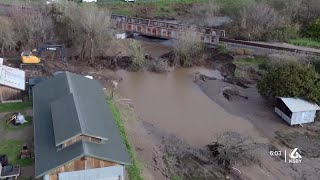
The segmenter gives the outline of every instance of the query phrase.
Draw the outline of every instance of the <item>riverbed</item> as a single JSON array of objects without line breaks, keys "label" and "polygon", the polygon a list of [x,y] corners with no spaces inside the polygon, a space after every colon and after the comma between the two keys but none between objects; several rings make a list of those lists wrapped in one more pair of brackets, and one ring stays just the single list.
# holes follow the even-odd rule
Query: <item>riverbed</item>
[{"label": "riverbed", "polygon": [[[213,141],[215,136],[226,131],[234,131],[249,135],[257,134],[252,124],[247,119],[235,116],[227,112],[220,106],[205,95],[194,81],[194,73],[199,72],[204,73],[210,76],[214,76],[219,79],[223,78],[218,71],[210,70],[200,67],[194,68],[180,69],[164,74],[158,74],[144,71],[142,72],[129,72],[122,70],[118,71],[117,75],[121,76],[123,79],[119,86],[119,92],[122,97],[132,99],[135,110],[142,119],[147,122],[164,129],[191,144],[195,146],[203,146]],[[220,91],[216,89],[215,91]]]}]

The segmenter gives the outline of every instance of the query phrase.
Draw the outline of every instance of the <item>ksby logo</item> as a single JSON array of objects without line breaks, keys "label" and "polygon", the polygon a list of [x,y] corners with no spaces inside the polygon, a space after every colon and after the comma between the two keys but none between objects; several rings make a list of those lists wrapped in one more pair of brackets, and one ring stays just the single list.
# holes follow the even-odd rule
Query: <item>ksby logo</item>
[{"label": "ksby logo", "polygon": [[294,149],[290,151],[289,155],[290,159],[289,157],[289,163],[301,163],[302,159],[301,161],[302,157],[300,153],[302,152],[297,148],[294,148]]}]

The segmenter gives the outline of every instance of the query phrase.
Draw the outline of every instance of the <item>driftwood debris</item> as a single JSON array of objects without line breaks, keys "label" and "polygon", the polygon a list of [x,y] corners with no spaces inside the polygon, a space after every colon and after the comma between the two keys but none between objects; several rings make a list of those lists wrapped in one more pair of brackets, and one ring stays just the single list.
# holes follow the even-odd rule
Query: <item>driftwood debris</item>
[{"label": "driftwood debris", "polygon": [[238,100],[242,98],[244,99],[248,99],[248,97],[240,94],[241,93],[237,90],[229,88],[228,88],[223,91],[223,95],[226,99],[231,100]]},{"label": "driftwood debris", "polygon": [[200,73],[201,72],[196,72],[195,75],[195,81],[200,80],[204,81],[205,82],[208,80],[216,80],[216,78],[205,75]]}]

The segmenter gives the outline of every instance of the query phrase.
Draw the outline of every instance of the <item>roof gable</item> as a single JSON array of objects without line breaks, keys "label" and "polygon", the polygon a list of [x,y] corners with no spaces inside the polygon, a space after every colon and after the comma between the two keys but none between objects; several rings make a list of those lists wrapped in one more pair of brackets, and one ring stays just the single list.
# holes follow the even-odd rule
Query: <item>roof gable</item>
[{"label": "roof gable", "polygon": [[69,94],[67,95],[62,97],[56,100],[51,103],[51,110],[53,127],[54,131],[55,141],[56,146],[58,146],[68,140],[82,132],[81,127],[78,115],[76,106],[74,100],[73,94]]}]

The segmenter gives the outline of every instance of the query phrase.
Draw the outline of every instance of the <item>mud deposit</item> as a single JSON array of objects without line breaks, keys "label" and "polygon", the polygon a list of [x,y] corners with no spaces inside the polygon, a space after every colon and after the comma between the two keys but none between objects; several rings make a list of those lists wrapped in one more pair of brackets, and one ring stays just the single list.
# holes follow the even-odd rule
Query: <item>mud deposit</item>
[{"label": "mud deposit", "polygon": [[[137,136],[132,136],[132,140],[135,144],[139,157],[145,162],[146,170],[151,174],[147,179],[169,179],[174,175],[187,179],[222,179],[226,178],[210,154],[206,150],[204,146],[215,140],[218,134],[227,131],[235,131],[252,137],[256,142],[265,144],[265,148],[258,152],[258,163],[248,166],[238,164],[234,165],[241,173],[234,170],[227,175],[231,179],[260,179],[264,180],[285,179],[298,179],[302,177],[309,180],[316,180],[319,173],[319,158],[308,157],[304,155],[303,164],[293,164],[285,163],[283,159],[269,156],[269,150],[290,151],[291,148],[276,140],[276,132],[291,129],[282,120],[273,113],[272,107],[258,93],[254,85],[244,88],[219,80],[222,76],[215,71],[202,68],[191,68],[189,69],[178,69],[172,72],[164,74],[156,74],[148,72],[137,72],[117,71],[117,75],[123,78],[119,86],[119,92],[123,98],[131,99],[134,108],[141,120],[140,124],[133,134],[141,134]],[[223,91],[226,87],[234,89],[248,98],[244,98],[230,101],[223,96]],[[216,80],[198,81],[194,84],[194,75],[198,72]],[[132,128],[128,125],[127,129]]]}]

